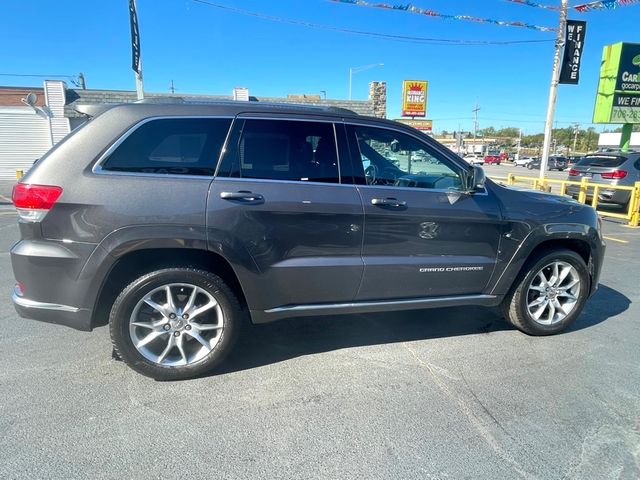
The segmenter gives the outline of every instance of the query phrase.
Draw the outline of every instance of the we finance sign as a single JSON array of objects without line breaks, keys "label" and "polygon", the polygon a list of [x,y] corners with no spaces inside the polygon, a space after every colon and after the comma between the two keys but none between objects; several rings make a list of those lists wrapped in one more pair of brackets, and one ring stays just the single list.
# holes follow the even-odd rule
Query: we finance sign
[{"label": "we finance sign", "polygon": [[618,43],[604,47],[602,65],[594,115],[594,123],[612,123],[616,124],[627,123],[640,124],[640,44],[634,43]]},{"label": "we finance sign", "polygon": [[402,117],[426,117],[427,100],[428,82],[419,80],[405,80],[403,83],[403,92],[402,96],[403,100],[402,105]]}]

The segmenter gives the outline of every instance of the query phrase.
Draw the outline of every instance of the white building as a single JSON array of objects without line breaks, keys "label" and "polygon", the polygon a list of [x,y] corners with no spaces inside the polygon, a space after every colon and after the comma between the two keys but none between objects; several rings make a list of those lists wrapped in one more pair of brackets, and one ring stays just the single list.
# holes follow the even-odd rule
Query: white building
[{"label": "white building", "polygon": [[[44,88],[30,88],[0,87],[0,179],[16,179],[16,170],[28,170],[32,164],[61,139],[70,132],[69,120],[64,113],[64,107],[66,102],[64,81],[44,81]],[[33,106],[29,106],[23,101],[29,93],[34,93],[37,98]]]},{"label": "white building", "polygon": [[[599,137],[598,146],[599,150],[610,148],[612,149],[619,148],[620,143],[621,139],[621,133],[601,133]],[[632,132],[631,140],[630,149],[640,149],[640,132]]]}]

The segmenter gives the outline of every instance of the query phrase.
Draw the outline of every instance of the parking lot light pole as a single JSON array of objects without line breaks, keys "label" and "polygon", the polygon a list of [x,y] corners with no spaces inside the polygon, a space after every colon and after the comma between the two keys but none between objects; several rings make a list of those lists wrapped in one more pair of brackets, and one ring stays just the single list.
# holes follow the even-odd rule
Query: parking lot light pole
[{"label": "parking lot light pole", "polygon": [[358,73],[369,69],[385,66],[384,65],[383,63],[376,63],[378,64],[373,64],[357,67],[350,67],[349,72],[349,100],[352,100],[352,78],[354,73]]},{"label": "parking lot light pole", "polygon": [[559,82],[561,52],[565,42],[565,33],[568,10],[568,0],[561,0],[560,20],[556,40],[555,50],[547,113],[544,134],[544,139],[540,170],[540,180],[544,180],[547,170],[550,147],[557,95],[557,90]]}]

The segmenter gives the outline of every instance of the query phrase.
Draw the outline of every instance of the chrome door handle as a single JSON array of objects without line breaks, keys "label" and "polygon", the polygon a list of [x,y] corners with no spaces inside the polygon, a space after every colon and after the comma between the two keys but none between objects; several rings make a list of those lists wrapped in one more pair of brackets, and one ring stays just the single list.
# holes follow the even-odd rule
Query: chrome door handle
[{"label": "chrome door handle", "polygon": [[380,206],[403,207],[407,205],[406,201],[401,201],[394,198],[373,198],[371,201],[372,205]]},{"label": "chrome door handle", "polygon": [[241,191],[237,192],[220,192],[220,199],[231,200],[236,200],[259,201],[263,201],[264,199],[263,195],[246,191]]}]

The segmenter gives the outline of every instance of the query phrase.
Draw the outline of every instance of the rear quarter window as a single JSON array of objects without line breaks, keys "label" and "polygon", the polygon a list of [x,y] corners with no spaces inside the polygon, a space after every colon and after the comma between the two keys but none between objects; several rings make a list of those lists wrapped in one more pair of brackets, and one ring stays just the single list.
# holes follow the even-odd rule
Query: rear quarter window
[{"label": "rear quarter window", "polygon": [[120,172],[185,175],[213,176],[223,146],[231,123],[231,119],[159,119],[146,122],[133,131],[109,156],[101,166],[102,170]]}]

